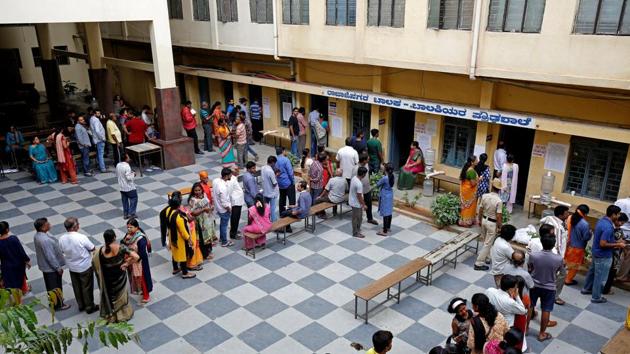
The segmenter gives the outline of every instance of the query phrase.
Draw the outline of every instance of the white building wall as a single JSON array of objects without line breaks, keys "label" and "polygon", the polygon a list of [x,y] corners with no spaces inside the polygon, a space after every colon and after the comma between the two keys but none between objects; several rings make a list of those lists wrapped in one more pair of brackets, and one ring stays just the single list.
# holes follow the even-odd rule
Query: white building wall
[{"label": "white building wall", "polygon": [[[22,65],[20,72],[23,83],[34,83],[37,90],[41,92],[45,91],[44,81],[41,68],[35,66],[31,48],[39,46],[36,33],[34,26],[4,26],[0,28],[0,48],[7,49],[18,48]],[[64,23],[60,24],[51,24],[50,28],[52,40],[54,46],[67,46],[69,51],[74,52],[83,52],[83,41],[79,36],[79,32],[76,24],[70,23]],[[70,65],[59,65],[61,80],[68,80],[74,82],[80,90],[86,89],[90,89],[88,70],[88,66],[86,61],[73,58],[69,58]]]}]

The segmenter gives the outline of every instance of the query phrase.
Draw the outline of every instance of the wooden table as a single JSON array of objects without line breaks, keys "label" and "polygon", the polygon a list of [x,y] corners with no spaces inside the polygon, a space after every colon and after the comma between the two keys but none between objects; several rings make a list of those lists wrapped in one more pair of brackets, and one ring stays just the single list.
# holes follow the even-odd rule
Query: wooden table
[{"label": "wooden table", "polygon": [[435,192],[439,191],[440,185],[442,181],[447,183],[451,183],[459,186],[460,182],[459,178],[445,175],[446,174],[438,174],[430,177],[434,180],[434,192]]},{"label": "wooden table", "polygon": [[137,157],[140,170],[140,175],[143,176],[142,157],[148,155],[156,153],[160,153],[160,158],[161,168],[164,169],[164,159],[162,147],[158,145],[152,143],[146,142],[148,143],[139,144],[126,147],[126,150],[135,154]]},{"label": "wooden table", "polygon": [[537,205],[544,206],[550,209],[554,208],[559,205],[558,203],[551,201],[547,204],[543,203],[540,199],[534,199],[530,198],[528,202],[528,219],[531,217],[532,213],[532,204],[533,206],[533,215],[536,216],[536,207]]},{"label": "wooden table", "polygon": [[265,139],[265,143],[268,144],[267,139],[269,137],[273,137],[274,141],[273,147],[274,146],[278,146],[277,141],[277,139],[290,141],[290,136],[289,138],[288,134],[282,133],[282,132],[275,129],[271,129],[273,130],[264,130],[258,131],[263,135],[263,139]]}]

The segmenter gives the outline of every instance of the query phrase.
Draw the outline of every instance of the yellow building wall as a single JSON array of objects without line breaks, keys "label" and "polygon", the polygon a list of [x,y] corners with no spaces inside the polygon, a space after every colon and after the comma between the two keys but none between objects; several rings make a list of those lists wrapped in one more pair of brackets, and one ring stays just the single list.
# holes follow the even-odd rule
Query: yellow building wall
[{"label": "yellow building wall", "polygon": [[[573,196],[569,193],[564,192],[565,173],[551,171],[555,178],[554,189],[552,195],[559,200],[571,203],[573,208],[582,203],[589,205],[590,208],[603,212],[605,211],[610,202],[578,196]],[[526,192],[526,200],[533,195],[541,195],[541,190],[542,176],[548,171],[544,169],[544,157],[532,157],[530,163],[529,173]],[[534,144],[546,145],[549,143],[570,144],[571,136],[564,134],[541,131],[537,131],[534,140]],[[624,171],[622,178],[618,196],[623,197],[630,195],[630,164],[630,154],[628,154],[626,160]]]},{"label": "yellow building wall", "polygon": [[114,81],[113,86],[118,90],[113,94],[120,94],[128,105],[137,109],[140,110],[142,106],[146,104],[151,107],[155,107],[154,77],[152,72],[147,72],[124,68],[117,68],[113,74]]},{"label": "yellow building wall", "polygon": [[213,79],[209,79],[209,89],[210,95],[211,105],[217,101],[222,104],[222,108],[224,111],[226,107],[225,96],[223,88],[223,81]]}]

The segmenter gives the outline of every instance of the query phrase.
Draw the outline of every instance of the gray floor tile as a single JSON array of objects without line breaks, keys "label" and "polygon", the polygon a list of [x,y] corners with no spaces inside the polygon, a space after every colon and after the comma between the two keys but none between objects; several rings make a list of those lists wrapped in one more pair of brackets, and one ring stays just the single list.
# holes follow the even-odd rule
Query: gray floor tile
[{"label": "gray floor tile", "polygon": [[432,285],[446,291],[451,293],[456,294],[470,285],[470,284],[458,278],[452,276],[448,274],[443,274],[433,280]]},{"label": "gray floor tile", "polygon": [[235,275],[227,273],[220,276],[211,279],[205,282],[209,285],[221,292],[226,292],[230,290],[246,283],[245,281]]},{"label": "gray floor tile", "polygon": [[335,284],[335,282],[317,273],[314,273],[304,278],[295,283],[302,287],[316,294],[322,291]]},{"label": "gray floor tile", "polygon": [[97,205],[107,202],[101,198],[97,197],[92,197],[90,198],[89,198],[77,201],[77,203],[84,207],[88,207]]},{"label": "gray floor tile", "polygon": [[162,323],[158,323],[143,330],[138,333],[139,339],[140,340],[138,345],[146,352],[154,349],[174,339],[178,338],[178,335],[166,325]]},{"label": "gray floor tile", "polygon": [[[423,302],[411,296],[409,296],[402,298],[400,303],[393,303],[390,307],[391,310],[394,310],[412,319],[419,320],[434,310],[434,307]],[[451,299],[444,299],[447,301]]]},{"label": "gray floor tile", "polygon": [[241,333],[238,338],[254,349],[259,352],[270,346],[285,337],[285,334],[284,334],[266,322],[262,322]]},{"label": "gray floor tile", "polygon": [[363,344],[367,351],[371,347],[372,339],[372,335],[380,329],[370,324],[363,324],[363,323],[344,335],[344,337],[351,342],[355,342],[358,343]]},{"label": "gray floor tile", "polygon": [[194,347],[201,352],[211,351],[219,346],[233,336],[217,324],[210,322],[189,333],[184,336],[185,340]]},{"label": "gray floor tile", "polygon": [[19,216],[24,214],[17,208],[11,208],[7,210],[0,211],[0,220],[5,220]]},{"label": "gray floor tile", "polygon": [[557,305],[554,305],[552,316],[556,316],[566,321],[570,322],[578,316],[582,312],[581,308],[574,306],[568,303],[564,303],[566,304],[561,306]]},{"label": "gray floor tile", "polygon": [[337,335],[328,329],[321,325],[317,323],[312,323],[292,334],[291,333],[291,337],[300,343],[314,352],[316,352],[321,348],[335,340],[337,337]]},{"label": "gray floor tile", "polygon": [[302,313],[315,320],[320,318],[324,316],[334,310],[336,306],[325,300],[317,296],[312,296],[311,298],[307,299],[300,303],[294,306],[294,308]]},{"label": "gray floor tile", "polygon": [[393,252],[398,252],[402,250],[407,247],[408,247],[408,244],[404,242],[400,241],[393,237],[388,237],[383,240],[377,243],[378,246]]},{"label": "gray floor tile", "polygon": [[301,246],[306,248],[312,251],[317,252],[322,250],[332,245],[331,243],[320,238],[314,237],[312,237],[307,240],[300,243]]},{"label": "gray floor tile", "polygon": [[396,254],[395,254],[391,256],[386,258],[380,262],[380,263],[385,265],[393,269],[395,269],[409,262],[411,260],[407,258]]},{"label": "gray floor tile", "polygon": [[26,206],[30,204],[39,202],[39,199],[35,197],[31,196],[32,197],[21,198],[13,201],[11,204],[13,204],[13,206],[20,208]]},{"label": "gray floor tile", "polygon": [[194,307],[201,312],[209,318],[213,320],[226,314],[238,308],[240,306],[225,296],[219,294],[219,296],[204,302]]},{"label": "gray floor tile", "polygon": [[317,254],[313,254],[304,258],[297,263],[299,263],[315,271],[316,271],[325,267],[334,262],[328,258]]},{"label": "gray floor tile", "polygon": [[443,243],[439,241],[432,238],[427,237],[420,240],[421,241],[415,243],[415,245],[426,250],[432,250],[438,247]]},{"label": "gray floor tile", "polygon": [[373,281],[373,279],[359,273],[353,275],[341,282],[341,284],[349,288],[350,289],[355,291],[369,284],[369,283]]},{"label": "gray floor tile", "polygon": [[265,320],[285,310],[288,306],[281,302],[270,296],[266,296],[249,304],[245,306],[247,310],[256,315],[262,319]]},{"label": "gray floor tile", "polygon": [[[256,263],[272,271],[278,270],[279,269],[292,263],[292,261],[285,257],[277,253],[274,253],[270,255],[260,259],[256,259]],[[269,244],[269,237],[268,242]],[[271,242],[274,243],[276,242]],[[280,244],[282,247],[281,243]]]},{"label": "gray floor tile", "polygon": [[172,295],[164,299],[154,303],[146,307],[155,315],[161,319],[165,319],[189,307],[188,303],[183,299],[176,295]]},{"label": "gray floor tile", "polygon": [[271,273],[266,275],[251,282],[254,285],[260,289],[268,293],[272,293],[279,289],[283,288],[291,283],[284,278],[273,273]]},{"label": "gray floor tile", "polygon": [[[589,311],[595,313],[613,321],[621,323],[625,321],[627,313],[627,308],[610,301],[606,302],[608,303],[598,304],[590,303],[585,309]],[[562,307],[560,306],[554,306],[554,314],[557,307]]]},{"label": "gray floor tile", "polygon": [[398,335],[398,337],[402,339],[409,344],[425,352],[429,352],[430,349],[440,344],[444,341],[444,337],[440,334],[418,323],[412,325]]},{"label": "gray floor tile", "polygon": [[167,288],[175,293],[189,288],[202,282],[198,278],[187,279],[183,279],[181,276],[177,275],[162,281],[161,280],[161,284],[167,287]]},{"label": "gray floor tile", "polygon": [[589,353],[597,353],[608,340],[607,338],[594,333],[572,324],[569,324],[565,330],[557,337],[560,339],[575,346],[584,350]]},{"label": "gray floor tile", "polygon": [[354,252],[357,252],[369,246],[369,243],[358,238],[351,237],[346,240],[339,242],[338,245]]},{"label": "gray floor tile", "polygon": [[250,259],[237,253],[233,253],[229,255],[221,258],[214,261],[213,262],[218,265],[229,271],[240,267],[250,262]]},{"label": "gray floor tile", "polygon": [[360,271],[368,267],[374,263],[373,261],[365,257],[358,254],[353,254],[338,262],[356,271]]}]

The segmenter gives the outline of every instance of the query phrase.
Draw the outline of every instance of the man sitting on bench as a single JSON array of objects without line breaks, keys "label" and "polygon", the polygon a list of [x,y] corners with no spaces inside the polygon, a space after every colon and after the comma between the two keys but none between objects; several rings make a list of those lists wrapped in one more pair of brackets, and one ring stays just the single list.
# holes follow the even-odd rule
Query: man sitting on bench
[{"label": "man sitting on bench", "polygon": [[307,190],[307,183],[304,181],[300,181],[297,186],[298,198],[297,205],[289,205],[286,210],[281,212],[280,217],[286,217],[288,216],[293,217],[300,219],[304,219],[309,216],[310,210],[312,203],[312,199],[310,195]]},{"label": "man sitting on bench", "polygon": [[[334,204],[339,204],[345,201],[345,193],[348,187],[347,181],[342,175],[342,169],[340,168],[335,171],[335,177],[330,179],[322,192],[313,203],[314,205],[326,202],[329,202]],[[337,205],[333,206],[333,216],[337,215]],[[325,219],[325,211],[323,217],[321,217]]]}]

